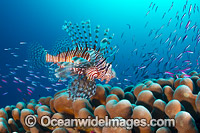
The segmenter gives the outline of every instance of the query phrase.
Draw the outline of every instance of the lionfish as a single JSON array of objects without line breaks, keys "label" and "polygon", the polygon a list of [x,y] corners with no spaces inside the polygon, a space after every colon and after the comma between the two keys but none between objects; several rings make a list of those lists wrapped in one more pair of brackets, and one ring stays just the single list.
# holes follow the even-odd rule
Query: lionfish
[{"label": "lionfish", "polygon": [[[62,47],[59,47],[57,51],[54,55],[48,53],[42,46],[38,45],[33,46],[35,50],[32,50],[31,56],[33,60],[35,65],[39,65],[44,64],[49,66],[56,65],[53,69],[54,70],[54,74],[60,81],[72,78],[71,79],[68,85],[67,93],[69,94],[69,98],[71,98],[74,100],[78,98],[89,98],[95,94],[96,90],[96,79],[103,81],[105,80],[107,84],[111,79],[116,77],[116,73],[112,67],[112,63],[114,60],[114,55],[118,50],[117,46],[111,46],[111,42],[113,38],[114,34],[108,36],[109,29],[104,30],[103,39],[99,42],[99,30],[101,26],[97,25],[92,36],[90,20],[86,21],[82,21],[80,26],[77,24],[73,24],[70,22],[65,21],[65,23],[62,28],[62,29],[66,31],[70,39],[63,43]],[[108,62],[109,57],[113,57],[112,61]]]}]

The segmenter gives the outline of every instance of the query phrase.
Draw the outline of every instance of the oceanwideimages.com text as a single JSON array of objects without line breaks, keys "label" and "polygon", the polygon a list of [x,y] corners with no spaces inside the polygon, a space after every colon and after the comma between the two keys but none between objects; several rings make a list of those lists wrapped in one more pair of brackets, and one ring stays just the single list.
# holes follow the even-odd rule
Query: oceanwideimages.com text
[{"label": "oceanwideimages.com text", "polygon": [[[145,127],[149,126],[154,127],[156,126],[161,127],[165,126],[166,127],[175,127],[175,120],[173,119],[152,119],[149,121],[148,121],[145,119],[124,119],[120,117],[119,117],[112,119],[111,119],[107,116],[103,119],[97,116],[94,118],[90,117],[92,116],[88,116],[88,118],[84,119],[79,119],[81,118],[75,119],[52,119],[48,116],[42,116],[40,120],[41,125],[44,127],[50,127],[48,126],[57,127],[75,127],[73,126],[80,127],[120,127],[125,128],[129,130],[133,129],[135,127]],[[33,115],[28,115],[25,119],[25,124],[29,127],[34,127],[37,121],[35,116]]]}]

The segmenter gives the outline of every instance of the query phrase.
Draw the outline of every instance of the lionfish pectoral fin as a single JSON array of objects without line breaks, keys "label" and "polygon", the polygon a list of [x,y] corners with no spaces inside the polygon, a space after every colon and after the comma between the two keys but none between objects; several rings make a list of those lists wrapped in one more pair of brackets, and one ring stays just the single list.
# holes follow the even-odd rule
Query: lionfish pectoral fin
[{"label": "lionfish pectoral fin", "polygon": [[85,58],[75,56],[74,58],[73,56],[72,60],[75,62],[73,63],[79,64],[88,63],[88,60],[84,59]]},{"label": "lionfish pectoral fin", "polygon": [[71,79],[70,83],[69,83],[67,92],[68,92],[70,98],[74,100],[78,99],[79,98],[83,98],[87,99],[93,96],[94,94],[95,96],[96,90],[96,82],[94,81],[88,81],[86,77],[82,76],[84,77],[78,77]]},{"label": "lionfish pectoral fin", "polygon": [[57,63],[53,63],[49,65],[51,66],[50,67],[56,64]]},{"label": "lionfish pectoral fin", "polygon": [[68,68],[68,69],[73,67],[75,65],[71,62],[64,62],[63,64],[62,62],[62,66],[61,64],[62,68]]},{"label": "lionfish pectoral fin", "polygon": [[56,63],[58,67],[59,66],[61,69],[61,64],[60,63]]}]

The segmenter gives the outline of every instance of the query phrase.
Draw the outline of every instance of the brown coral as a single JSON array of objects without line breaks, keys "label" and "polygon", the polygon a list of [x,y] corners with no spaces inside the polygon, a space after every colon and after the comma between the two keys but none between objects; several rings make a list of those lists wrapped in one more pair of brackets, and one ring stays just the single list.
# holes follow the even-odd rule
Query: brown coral
[{"label": "brown coral", "polygon": [[[41,97],[38,101],[31,99],[29,103],[19,102],[15,106],[13,105],[0,109],[0,132],[47,132],[83,132],[88,132],[94,131],[98,133],[111,132],[115,133],[120,132],[130,133],[135,132],[149,133],[153,132],[160,133],[168,133],[177,131],[181,133],[189,132],[196,133],[198,132],[197,124],[199,126],[200,112],[200,93],[198,93],[200,89],[200,83],[199,74],[194,71],[189,74],[191,78],[184,78],[185,74],[178,74],[179,78],[172,78],[166,79],[162,78],[158,79],[147,79],[135,86],[131,85],[126,87],[125,90],[117,86],[113,87],[107,84],[103,85],[98,84],[95,95],[89,99],[78,99],[74,101],[69,99],[69,96],[66,90],[62,90],[56,93],[53,98],[51,96],[47,97]],[[149,125],[145,127],[137,126],[132,129],[128,129],[120,127],[74,127],[74,124],[70,127],[54,127],[50,126],[46,127],[41,126],[40,120],[42,116],[48,116],[52,119],[60,119],[89,118],[94,121],[95,116],[101,119],[110,118],[121,119],[125,118],[141,119],[145,118],[148,125],[152,118],[157,119],[175,118],[176,126],[170,128],[166,126],[162,127],[152,127]],[[37,120],[36,125],[31,128],[26,126],[24,120],[27,115],[34,115]]]}]

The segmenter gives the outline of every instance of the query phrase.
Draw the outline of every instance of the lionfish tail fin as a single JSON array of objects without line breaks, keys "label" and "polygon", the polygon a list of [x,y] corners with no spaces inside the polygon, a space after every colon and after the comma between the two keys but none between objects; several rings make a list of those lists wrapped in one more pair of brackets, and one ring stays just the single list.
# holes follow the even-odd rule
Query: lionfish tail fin
[{"label": "lionfish tail fin", "polygon": [[67,93],[69,94],[69,98],[73,100],[75,100],[79,98],[81,98],[88,99],[94,95],[95,95],[96,91],[96,82],[94,81],[90,81],[86,79],[88,78],[84,77],[76,76],[78,77],[76,77],[72,79],[71,80],[68,86]]},{"label": "lionfish tail fin", "polygon": [[29,64],[30,68],[35,69],[41,68],[41,67],[46,65],[46,57],[47,53],[43,47],[39,44],[37,43],[33,43],[35,44],[31,44],[29,47],[29,52],[28,50],[29,58]]}]

